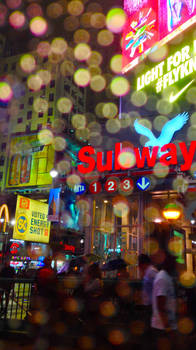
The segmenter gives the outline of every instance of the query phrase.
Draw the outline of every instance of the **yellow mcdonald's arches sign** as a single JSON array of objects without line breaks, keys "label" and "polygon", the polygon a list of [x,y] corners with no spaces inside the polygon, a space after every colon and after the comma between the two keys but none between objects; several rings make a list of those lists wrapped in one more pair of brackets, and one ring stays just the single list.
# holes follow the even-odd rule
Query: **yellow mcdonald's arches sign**
[{"label": "yellow mcdonald's arches sign", "polygon": [[17,201],[15,217],[15,224],[13,232],[13,239],[21,239],[27,241],[39,242],[44,243],[48,243],[50,235],[50,223],[47,218],[48,214],[48,204],[38,201],[34,200],[18,195],[17,197]]},{"label": "yellow mcdonald's arches sign", "polygon": [[3,232],[5,232],[7,223],[9,222],[9,213],[8,206],[5,204],[3,204],[0,208],[0,219],[2,218],[3,212],[5,216],[4,221],[3,228]]}]

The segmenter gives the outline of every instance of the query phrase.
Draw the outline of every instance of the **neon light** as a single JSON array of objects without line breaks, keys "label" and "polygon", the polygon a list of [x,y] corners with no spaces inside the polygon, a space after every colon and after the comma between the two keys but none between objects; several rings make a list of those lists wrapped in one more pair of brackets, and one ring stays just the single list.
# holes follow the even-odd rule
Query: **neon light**
[{"label": "neon light", "polygon": [[170,86],[174,84],[180,80],[196,71],[196,39],[193,42],[192,48],[188,45],[184,46],[181,50],[176,51],[176,52],[144,74],[137,78],[137,91],[142,90],[146,86],[150,85],[151,83],[155,82],[156,92],[158,93]]},{"label": "neon light", "polygon": [[125,38],[125,40],[129,42],[126,45],[126,50],[131,49],[130,53],[130,57],[134,57],[135,53],[138,48],[140,54],[144,51],[144,43],[147,41],[151,40],[154,35],[155,34],[151,31],[154,27],[154,22],[155,24],[156,20],[154,17],[151,21],[150,16],[152,9],[151,7],[145,15],[144,14],[143,12],[139,12],[139,16],[137,20],[132,21],[130,25],[130,29]]},{"label": "neon light", "polygon": [[6,230],[6,226],[9,221],[9,213],[8,206],[5,204],[3,204],[0,208],[0,220],[4,211],[5,217],[5,218],[3,226],[3,232],[7,231]]},{"label": "neon light", "polygon": [[179,92],[174,95],[172,91],[171,94],[169,98],[169,102],[172,103],[176,101],[188,88],[194,81],[194,78],[193,80],[188,83],[188,84],[183,87],[185,88],[182,88]]},{"label": "neon light", "polygon": [[[189,114],[185,112],[181,114],[178,114],[177,116],[170,120],[164,125],[160,135],[158,138],[155,137],[151,130],[139,123],[137,119],[136,119],[134,123],[134,127],[137,133],[145,136],[150,140],[145,143],[145,147],[153,147],[157,146],[161,149],[165,144],[169,144],[172,139],[175,132],[180,130],[187,122],[189,118]],[[159,154],[160,156],[160,152],[159,150]]]},{"label": "neon light", "polygon": [[[196,4],[195,0],[148,0],[144,1],[128,0],[124,0],[124,8],[127,13],[127,22],[124,28],[122,49],[123,59],[123,67],[122,72],[125,73],[131,69],[144,59],[148,55],[167,43],[189,27],[196,22]],[[144,29],[145,37],[141,37],[143,47],[140,46],[138,41],[136,39],[137,50],[131,55],[129,51],[126,48],[127,43],[125,39],[130,29],[131,23],[136,21],[138,25],[141,14],[143,14],[143,19],[151,8],[153,10],[154,22],[155,28],[150,28],[150,30]],[[150,18],[149,23],[153,20]],[[151,38],[148,34],[151,33]]]},{"label": "neon light", "polygon": [[[168,143],[170,144],[165,144],[161,147],[157,146],[152,147],[152,151],[147,147],[143,147],[142,151],[138,148],[134,148],[133,151],[135,155],[136,161],[136,166],[139,168],[143,168],[145,165],[149,167],[154,167],[157,159],[157,155],[160,154],[161,156],[159,160],[162,164],[168,166],[172,164],[177,165],[178,164],[177,151],[176,145],[172,143]],[[89,173],[95,170],[96,164],[96,160],[92,156],[92,150],[94,151],[93,153],[95,156],[95,150],[92,146],[89,153],[89,146],[84,146],[81,150],[78,155],[79,161],[88,165],[86,166],[79,164],[78,167],[78,171],[83,174]],[[187,149],[185,142],[180,142],[179,145],[181,151],[181,155],[184,160],[184,164],[180,166],[181,171],[186,171],[190,169],[192,164],[196,149],[196,141],[191,141],[189,149]],[[112,170],[125,170],[118,162],[119,152],[115,152],[121,148],[121,153],[123,150],[120,143],[115,144],[114,161],[114,165]],[[104,171],[109,171],[111,170],[110,166],[109,168],[105,167]],[[106,152],[111,152],[110,150]],[[100,172],[103,172],[101,169]]]}]

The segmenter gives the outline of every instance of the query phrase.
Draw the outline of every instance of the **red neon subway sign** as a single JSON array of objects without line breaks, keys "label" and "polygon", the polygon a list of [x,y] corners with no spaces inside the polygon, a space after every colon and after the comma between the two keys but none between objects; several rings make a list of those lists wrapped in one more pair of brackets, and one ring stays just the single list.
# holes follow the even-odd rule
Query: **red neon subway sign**
[{"label": "red neon subway sign", "polygon": [[[123,149],[121,143],[116,143],[114,152],[111,150],[107,151],[106,154],[102,152],[96,152],[93,146],[86,146],[81,149],[78,154],[78,158],[80,162],[85,164],[78,164],[77,168],[80,173],[85,174],[89,173],[97,169],[99,172],[112,171],[124,170],[129,168],[122,165],[119,161],[119,156],[124,152],[126,152],[126,149]],[[154,167],[158,159],[162,165],[168,166],[173,165],[177,165],[179,162],[176,145],[172,142],[161,147],[157,146],[152,147],[150,150],[149,147],[143,147],[141,151],[138,147],[132,149],[135,159],[134,165],[130,166],[130,168],[134,166],[140,169],[144,168],[146,166],[150,168]],[[180,166],[181,171],[186,171],[190,170],[194,158],[196,147],[196,141],[191,141],[190,145],[191,146],[187,147],[185,142],[179,142],[180,153],[181,151],[180,157],[184,160]],[[163,154],[159,157],[160,152]]]}]

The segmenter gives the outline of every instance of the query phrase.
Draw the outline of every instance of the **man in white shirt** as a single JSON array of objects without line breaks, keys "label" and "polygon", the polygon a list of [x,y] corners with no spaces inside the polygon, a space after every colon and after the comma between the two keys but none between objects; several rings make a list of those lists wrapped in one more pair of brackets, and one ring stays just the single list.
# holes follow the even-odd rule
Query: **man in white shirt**
[{"label": "man in white shirt", "polygon": [[172,273],[174,272],[175,268],[175,257],[166,254],[165,260],[161,267],[161,270],[157,274],[155,278],[153,286],[152,301],[152,307],[153,311],[152,315],[151,326],[153,328],[156,340],[161,337],[165,337],[169,336],[171,342],[173,343],[173,339],[171,339],[170,334],[177,329],[176,314],[176,300],[174,284],[172,277]]},{"label": "man in white shirt", "polygon": [[142,284],[142,303],[144,307],[145,319],[146,325],[148,329],[150,326],[150,322],[152,314],[152,294],[154,278],[155,278],[158,271],[157,270],[152,264],[149,256],[145,254],[140,254],[138,258],[138,263],[140,271],[141,276],[143,281]]}]

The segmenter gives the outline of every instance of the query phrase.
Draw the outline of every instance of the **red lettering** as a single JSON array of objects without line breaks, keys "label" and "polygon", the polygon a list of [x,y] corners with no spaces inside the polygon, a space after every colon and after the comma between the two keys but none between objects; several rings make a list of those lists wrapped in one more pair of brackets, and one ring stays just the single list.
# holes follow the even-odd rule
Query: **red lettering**
[{"label": "red lettering", "polygon": [[196,146],[196,141],[191,141],[190,147],[188,152],[187,149],[185,142],[180,142],[179,144],[180,150],[181,148],[182,155],[184,159],[185,163],[181,165],[181,169],[182,171],[186,171],[190,169],[192,164],[195,152]]},{"label": "red lettering", "polygon": [[116,143],[115,146],[115,162],[114,166],[115,170],[119,170],[123,169],[120,164],[118,158],[119,160],[119,155],[121,154],[122,150],[122,144],[120,143]]},{"label": "red lettering", "polygon": [[[172,165],[176,165],[177,163],[177,154],[176,145],[171,143],[162,146],[160,151],[163,152],[167,151],[169,149],[170,151],[168,153],[164,154],[160,157],[160,163],[167,166]],[[170,159],[167,158],[170,157]]]},{"label": "red lettering", "polygon": [[152,151],[150,155],[150,151],[148,147],[143,147],[141,155],[139,148],[134,148],[135,155],[136,159],[136,163],[138,168],[143,168],[145,164],[145,160],[147,162],[147,166],[149,167],[153,167],[155,164],[157,155],[159,148],[159,146],[156,146],[152,148]]},{"label": "red lettering", "polygon": [[113,153],[112,151],[108,151],[107,154],[106,158],[106,162],[103,166],[103,159],[104,153],[102,152],[97,152],[97,169],[98,171],[103,172],[107,170],[107,171],[111,171],[112,169],[113,157]]},{"label": "red lettering", "polygon": [[[89,156],[90,155],[94,155],[95,153],[95,151],[93,147],[89,146],[84,146],[86,147],[81,148],[78,154],[78,158],[81,162],[89,164],[88,165],[88,167],[83,166],[85,165],[79,164],[77,168],[80,173],[85,174],[90,172],[94,170],[96,162],[95,162],[94,158],[93,158]],[[87,155],[85,154],[88,153],[89,155]]]}]

